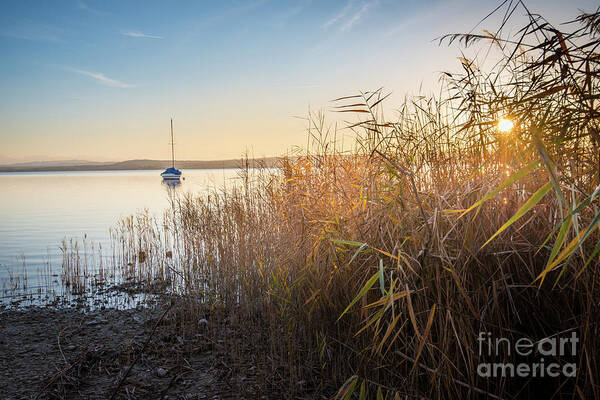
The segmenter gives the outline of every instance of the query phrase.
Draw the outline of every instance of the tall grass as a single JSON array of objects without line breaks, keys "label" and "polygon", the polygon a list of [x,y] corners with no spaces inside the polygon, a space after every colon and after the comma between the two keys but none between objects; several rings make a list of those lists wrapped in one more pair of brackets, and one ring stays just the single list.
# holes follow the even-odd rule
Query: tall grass
[{"label": "tall grass", "polygon": [[[598,259],[598,188],[600,171],[598,90],[600,13],[582,14],[559,30],[518,2],[504,1],[498,9],[507,19],[516,12],[525,13],[531,21],[513,38],[491,33],[446,36],[440,40],[476,46],[489,42],[500,61],[488,71],[477,67],[477,60],[460,59],[464,73],[445,75],[445,92],[440,96],[409,99],[399,108],[398,120],[384,120],[381,108],[387,96],[382,89],[336,99],[337,110],[357,115],[349,127],[356,135],[355,151],[341,153],[336,145],[337,132],[319,115],[311,115],[308,148],[282,161],[277,171],[241,169],[241,184],[228,190],[178,198],[161,225],[147,218],[124,221],[118,236],[125,265],[137,278],[165,280],[188,300],[182,318],[192,330],[202,309],[220,310],[235,329],[247,333],[246,340],[261,348],[261,379],[291,397],[309,392],[347,398],[384,397],[467,398],[522,397],[599,398]],[[541,339],[573,330],[579,334],[578,377],[544,379],[481,378],[477,373],[479,332],[492,332],[496,337]],[[511,118],[515,128],[509,133],[500,133],[496,127],[500,118]],[[231,358],[244,360],[240,343],[231,341]],[[501,362],[519,362],[515,355],[504,354]]]}]

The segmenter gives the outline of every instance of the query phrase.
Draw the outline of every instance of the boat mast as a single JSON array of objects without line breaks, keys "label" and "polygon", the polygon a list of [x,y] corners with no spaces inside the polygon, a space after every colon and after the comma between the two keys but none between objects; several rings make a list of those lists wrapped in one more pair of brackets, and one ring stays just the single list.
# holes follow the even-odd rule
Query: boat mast
[{"label": "boat mast", "polygon": [[173,130],[173,121],[171,117],[171,138],[172,156],[172,168],[174,168],[174,147]]}]

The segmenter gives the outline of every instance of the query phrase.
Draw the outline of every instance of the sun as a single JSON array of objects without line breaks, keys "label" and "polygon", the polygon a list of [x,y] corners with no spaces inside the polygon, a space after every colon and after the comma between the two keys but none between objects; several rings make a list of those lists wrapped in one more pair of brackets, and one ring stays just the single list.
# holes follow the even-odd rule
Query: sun
[{"label": "sun", "polygon": [[510,119],[506,118],[501,118],[498,122],[498,127],[497,127],[499,132],[506,133],[510,132],[513,128],[514,124]]}]

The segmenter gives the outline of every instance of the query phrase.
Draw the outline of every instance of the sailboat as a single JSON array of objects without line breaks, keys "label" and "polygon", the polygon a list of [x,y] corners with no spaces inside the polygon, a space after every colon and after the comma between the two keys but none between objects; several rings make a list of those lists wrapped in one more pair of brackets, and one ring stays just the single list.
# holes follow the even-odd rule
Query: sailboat
[{"label": "sailboat", "polygon": [[167,183],[176,184],[180,183],[181,175],[182,177],[182,172],[175,168],[174,157],[174,151],[173,128],[173,121],[171,117],[171,138],[172,162],[172,166],[168,168],[160,174],[162,175],[163,181]]}]

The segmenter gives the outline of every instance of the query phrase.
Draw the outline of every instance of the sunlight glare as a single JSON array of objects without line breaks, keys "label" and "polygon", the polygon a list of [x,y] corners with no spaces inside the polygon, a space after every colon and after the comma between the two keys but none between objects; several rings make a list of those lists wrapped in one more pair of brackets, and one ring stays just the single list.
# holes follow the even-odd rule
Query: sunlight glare
[{"label": "sunlight glare", "polygon": [[498,125],[498,131],[503,133],[507,133],[511,131],[512,130],[514,126],[513,122],[509,119],[505,118],[503,118],[499,120]]}]

